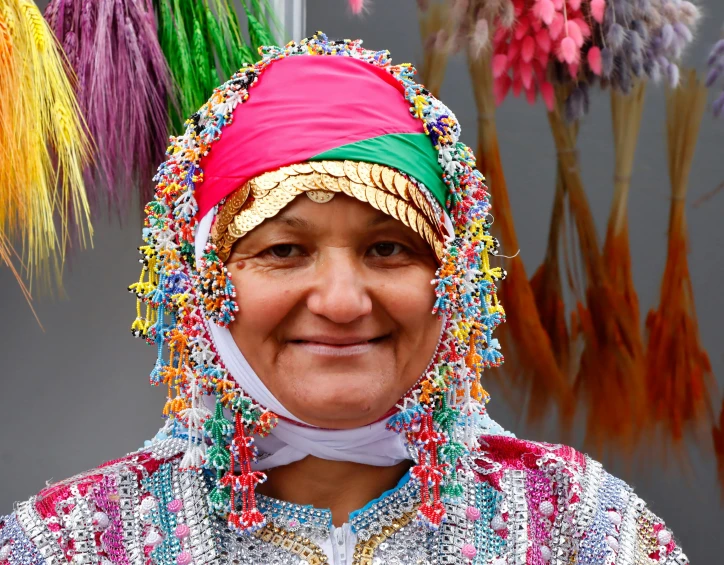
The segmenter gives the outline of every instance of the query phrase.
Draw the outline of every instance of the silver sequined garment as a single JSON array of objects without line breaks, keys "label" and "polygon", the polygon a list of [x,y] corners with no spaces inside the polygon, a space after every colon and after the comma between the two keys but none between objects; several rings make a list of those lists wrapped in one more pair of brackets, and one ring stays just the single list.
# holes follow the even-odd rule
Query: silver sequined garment
[{"label": "silver sequined garment", "polygon": [[268,524],[254,535],[240,536],[229,531],[224,520],[208,511],[209,479],[203,473],[178,469],[184,443],[173,438],[47,488],[0,521],[0,565],[290,565],[315,564],[356,565],[464,564],[471,565],[687,565],[688,561],[661,520],[656,517],[626,484],[605,472],[598,463],[565,446],[527,442],[504,436],[481,437],[482,452],[465,460],[458,474],[463,494],[446,502],[447,518],[437,532],[421,528],[415,520],[420,488],[407,475],[398,486],[351,515],[345,526],[334,528],[329,510],[301,506],[259,496],[259,506]]}]

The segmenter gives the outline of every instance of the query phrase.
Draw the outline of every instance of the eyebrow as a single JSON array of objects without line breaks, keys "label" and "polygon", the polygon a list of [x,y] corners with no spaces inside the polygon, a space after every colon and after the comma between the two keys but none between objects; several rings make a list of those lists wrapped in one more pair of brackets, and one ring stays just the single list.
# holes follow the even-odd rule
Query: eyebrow
[{"label": "eyebrow", "polygon": [[292,215],[282,213],[275,216],[266,220],[267,223],[282,223],[290,227],[303,230],[311,230],[312,224],[308,221],[300,217]]},{"label": "eyebrow", "polygon": [[[293,228],[308,231],[312,229],[313,225],[312,223],[301,217],[290,214],[281,213],[265,221],[272,223],[281,223]],[[381,213],[370,220],[366,226],[370,228],[375,227],[385,223],[397,221],[394,217],[383,213]]]}]

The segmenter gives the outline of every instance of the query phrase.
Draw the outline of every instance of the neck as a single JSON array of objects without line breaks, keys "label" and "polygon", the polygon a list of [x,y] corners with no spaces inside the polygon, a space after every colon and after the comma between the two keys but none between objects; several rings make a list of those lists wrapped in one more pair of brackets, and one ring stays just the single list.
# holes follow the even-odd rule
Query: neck
[{"label": "neck", "polygon": [[256,488],[261,494],[296,504],[313,506],[317,508],[330,508],[333,524],[339,526],[348,521],[350,513],[362,507],[387,490],[394,488],[410,466],[411,461],[405,461],[390,467],[379,467],[350,462],[324,460],[310,455],[303,459],[285,466],[273,468],[266,471],[268,480]]}]

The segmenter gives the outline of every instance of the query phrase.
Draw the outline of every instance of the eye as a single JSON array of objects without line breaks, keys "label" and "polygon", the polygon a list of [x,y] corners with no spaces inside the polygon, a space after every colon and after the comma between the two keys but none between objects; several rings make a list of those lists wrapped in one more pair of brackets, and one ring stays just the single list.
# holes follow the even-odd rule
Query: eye
[{"label": "eye", "polygon": [[289,258],[295,257],[301,255],[301,250],[298,245],[288,244],[281,244],[270,247],[263,253],[271,256],[271,257],[280,259]]},{"label": "eye", "polygon": [[400,244],[392,242],[379,242],[371,247],[369,252],[371,256],[378,257],[389,257],[394,256],[399,254],[405,250],[404,246]]}]

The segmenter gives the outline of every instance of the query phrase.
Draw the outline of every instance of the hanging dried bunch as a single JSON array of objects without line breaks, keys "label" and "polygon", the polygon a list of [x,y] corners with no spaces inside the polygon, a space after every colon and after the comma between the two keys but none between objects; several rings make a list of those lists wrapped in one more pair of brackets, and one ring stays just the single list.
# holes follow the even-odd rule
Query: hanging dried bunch
[{"label": "hanging dried bunch", "polygon": [[172,90],[170,73],[157,39],[153,11],[143,0],[51,0],[45,12],[45,17],[64,49],[70,65],[78,77],[77,93],[80,105],[97,148],[97,156],[93,168],[85,172],[88,184],[94,188],[89,194],[91,206],[96,211],[104,201],[109,208],[121,216],[127,213],[136,193],[140,191],[140,207],[153,196],[152,177],[165,152],[168,138],[167,125],[167,108]]},{"label": "hanging dried bunch", "polygon": [[698,78],[695,70],[690,70],[678,88],[667,90],[667,134],[669,171],[671,186],[671,202],[668,235],[668,254],[661,287],[660,306],[648,313],[646,324],[648,332],[647,357],[647,380],[649,401],[655,418],[668,438],[680,443],[686,430],[700,431],[702,424],[709,425],[712,417],[710,393],[714,385],[709,358],[701,343],[688,264],[688,242],[685,213],[685,202],[690,172],[699,131],[706,104],[706,88]]},{"label": "hanging dried bunch", "polygon": [[603,258],[609,283],[611,287],[619,316],[628,317],[628,332],[619,334],[621,341],[616,347],[623,347],[630,354],[632,365],[630,379],[645,380],[645,352],[640,327],[640,315],[638,298],[633,281],[628,226],[628,196],[644,102],[645,82],[637,81],[630,94],[624,94],[616,90],[611,90],[611,104],[615,154],[614,189],[605,242],[603,248]]},{"label": "hanging dried bunch", "polygon": [[[628,93],[637,79],[647,77],[655,81],[666,79],[672,85],[677,84],[679,73],[677,63],[685,47],[692,41],[694,28],[700,16],[698,7],[686,0],[513,0],[515,18],[511,21],[499,19],[493,21],[493,67],[496,80],[496,97],[499,104],[511,91],[517,96],[523,93],[532,104],[540,93],[549,110],[553,109],[554,97],[548,67],[557,62],[565,68],[565,80],[575,83],[577,88],[585,89],[587,85],[598,83]],[[574,89],[568,102],[567,115],[573,119],[580,118],[587,109],[583,101],[588,92]]]},{"label": "hanging dried bunch", "polygon": [[258,48],[262,45],[271,45],[276,42],[273,38],[277,23],[274,19],[267,0],[245,0],[241,2],[247,22],[248,42],[242,32],[234,4],[228,0],[154,0],[158,22],[159,41],[170,66],[174,82],[180,90],[177,94],[180,104],[172,113],[172,131],[181,131],[184,120],[206,101],[215,87],[226,80],[241,67],[259,59]]},{"label": "hanging dried bunch", "polygon": [[[17,278],[37,279],[48,289],[53,278],[59,285],[63,261],[72,237],[85,246],[92,235],[83,171],[90,159],[90,144],[62,51],[35,4],[29,0],[7,0],[0,5],[0,101],[2,118],[0,128],[0,146],[4,155],[0,167],[0,259],[15,271]],[[15,256],[10,244],[19,241],[23,251],[22,258]],[[12,266],[18,259],[21,265],[20,270]]]},{"label": "hanging dried bunch", "polygon": [[[580,354],[580,325],[577,319],[577,310],[573,311],[569,329],[567,303],[570,299],[563,287],[562,272],[566,274],[568,290],[577,305],[585,304],[580,278],[569,251],[568,239],[570,235],[567,231],[569,222],[566,203],[567,199],[566,175],[562,171],[563,165],[559,157],[557,161],[556,184],[549,228],[548,242],[544,260],[532,277],[530,282],[535,298],[540,320],[551,341],[551,345],[559,367],[568,386],[572,388],[577,374]],[[567,436],[572,430],[575,407],[572,401],[568,409],[560,411],[561,432]],[[569,131],[570,138],[574,144],[578,136],[578,121],[566,126]]]},{"label": "hanging dried bunch", "polygon": [[[507,277],[499,292],[500,301],[512,312],[519,312],[518,316],[511,316],[501,331],[501,340],[511,352],[507,359],[505,375],[509,392],[516,391],[516,402],[527,415],[529,421],[540,421],[552,404],[557,403],[565,414],[570,412],[571,400],[568,384],[556,360],[550,337],[541,321],[533,292],[521,258],[516,255],[506,262]],[[476,58],[472,52],[469,56],[469,66],[472,79],[478,113],[478,166],[485,176],[495,205],[495,229],[504,249],[517,251],[519,247],[514,225],[500,154],[495,116],[495,102],[490,51],[484,51]]]},{"label": "hanging dried bunch", "polygon": [[578,304],[578,321],[584,345],[575,382],[576,395],[582,399],[587,409],[586,442],[589,449],[600,454],[607,443],[623,449],[632,449],[642,422],[640,408],[645,402],[643,381],[635,375],[635,356],[630,347],[630,335],[636,331],[632,327],[632,320],[618,308],[617,297],[611,284],[598,242],[595,225],[582,183],[575,143],[564,115],[568,93],[566,87],[556,87],[556,107],[549,114],[550,124],[561,164],[560,168],[567,194],[580,250],[580,256],[585,282],[585,306]]},{"label": "hanging dried bunch", "polygon": [[716,424],[712,429],[713,439],[719,480],[721,487],[721,491],[722,501],[724,501],[724,404],[723,402],[720,414],[717,428]]}]

